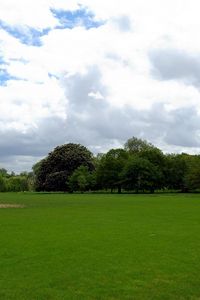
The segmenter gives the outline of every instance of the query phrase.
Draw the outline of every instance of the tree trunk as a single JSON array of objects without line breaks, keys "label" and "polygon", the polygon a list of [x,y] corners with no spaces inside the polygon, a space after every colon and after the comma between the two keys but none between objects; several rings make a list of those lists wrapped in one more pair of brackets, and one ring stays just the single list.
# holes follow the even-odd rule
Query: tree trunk
[{"label": "tree trunk", "polygon": [[155,188],[151,188],[150,191],[151,194],[153,194],[155,190],[153,189]]},{"label": "tree trunk", "polygon": [[121,194],[121,186],[119,184],[118,189],[118,194]]}]

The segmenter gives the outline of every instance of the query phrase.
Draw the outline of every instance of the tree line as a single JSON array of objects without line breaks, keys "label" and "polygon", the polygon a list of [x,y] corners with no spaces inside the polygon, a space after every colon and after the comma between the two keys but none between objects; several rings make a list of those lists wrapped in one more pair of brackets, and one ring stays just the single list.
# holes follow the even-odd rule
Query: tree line
[{"label": "tree line", "polygon": [[32,172],[23,172],[18,175],[17,175],[13,172],[9,173],[5,168],[0,168],[0,192],[16,192],[29,191],[33,191],[34,189],[35,180],[34,173]]},{"label": "tree line", "polygon": [[112,149],[105,153],[94,156],[87,148],[79,144],[75,144],[71,143],[63,145],[57,147],[44,158],[33,166],[33,171],[28,173],[24,172],[19,175],[10,174],[4,169],[0,169],[0,191],[23,191],[34,190],[39,192],[44,191],[82,192],[89,191],[132,192],[138,193],[142,192],[166,191],[191,192],[200,190],[200,155],[190,155],[185,153],[177,154],[165,154],[158,148],[144,140],[132,137],[125,143],[124,148]]}]

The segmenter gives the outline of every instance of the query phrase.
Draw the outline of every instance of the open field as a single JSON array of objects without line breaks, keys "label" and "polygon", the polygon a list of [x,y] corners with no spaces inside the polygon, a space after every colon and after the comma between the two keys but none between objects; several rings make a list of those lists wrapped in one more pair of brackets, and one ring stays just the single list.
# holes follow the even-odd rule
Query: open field
[{"label": "open field", "polygon": [[[0,194],[0,204],[5,205],[0,210],[0,299],[25,300],[102,299],[194,299],[200,299],[200,195],[78,195],[56,194],[14,194]],[[20,205],[16,207],[8,206],[6,209],[5,204]]]}]

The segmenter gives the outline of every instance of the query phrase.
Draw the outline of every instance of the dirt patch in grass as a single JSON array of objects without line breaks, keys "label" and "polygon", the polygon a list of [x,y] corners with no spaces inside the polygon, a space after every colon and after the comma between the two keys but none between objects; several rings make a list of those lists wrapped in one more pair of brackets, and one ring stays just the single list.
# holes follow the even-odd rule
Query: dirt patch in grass
[{"label": "dirt patch in grass", "polygon": [[6,204],[0,203],[0,209],[5,208],[24,208],[25,206],[24,205],[12,204]]}]

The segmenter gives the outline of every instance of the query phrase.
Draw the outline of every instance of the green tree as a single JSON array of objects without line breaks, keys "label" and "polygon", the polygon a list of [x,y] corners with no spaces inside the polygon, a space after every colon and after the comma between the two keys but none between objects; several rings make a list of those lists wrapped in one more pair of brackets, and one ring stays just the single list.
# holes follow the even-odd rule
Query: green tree
[{"label": "green tree", "polygon": [[70,189],[70,191],[79,191],[83,192],[90,189],[92,177],[91,174],[86,166],[79,166],[81,167],[77,168],[69,178],[68,182],[67,183]]},{"label": "green tree", "polygon": [[188,167],[187,170],[187,172],[185,176],[185,184],[188,190],[189,191],[196,190],[200,189],[200,156],[196,155],[188,155],[186,159],[186,163]]},{"label": "green tree", "polygon": [[45,190],[48,191],[65,191],[67,190],[66,183],[66,179],[68,175],[69,174],[65,171],[59,171],[61,172],[56,172],[50,173],[46,175],[46,179],[44,184],[45,186]]},{"label": "green tree", "polygon": [[50,175],[50,172],[48,168],[47,158],[41,160],[35,164],[34,164],[32,168],[34,176],[34,186],[36,191],[44,191],[45,189],[46,178],[49,173]]},{"label": "green tree", "polygon": [[26,182],[26,189],[29,191],[33,191],[34,189],[34,183],[35,179],[34,172],[30,172],[24,171],[20,173],[20,176],[22,179],[23,177]]},{"label": "green tree", "polygon": [[135,137],[131,137],[133,138],[128,139],[124,146],[126,151],[130,152],[131,153],[138,153],[142,151],[147,150],[154,148],[154,146],[150,143],[145,140],[140,139]]},{"label": "green tree", "polygon": [[169,154],[171,155],[166,155],[166,164],[164,172],[165,180],[166,187],[169,189],[179,190],[183,192],[187,192],[188,190],[185,179],[188,171],[188,166],[187,159],[188,161],[188,156],[184,154]]},{"label": "green tree", "polygon": [[[153,167],[156,171],[157,177],[156,175],[157,180],[156,187],[161,189],[165,187],[165,174],[166,164],[166,160],[165,156],[161,150],[155,147],[149,147],[149,148],[141,150],[138,155],[139,155],[139,157],[146,159],[153,165]],[[159,173],[159,177],[158,175]]]},{"label": "green tree", "polygon": [[111,149],[107,154],[103,155],[97,169],[97,181],[102,187],[103,188],[110,188],[111,192],[116,188],[118,189],[118,193],[121,193],[121,183],[122,185],[121,178],[121,173],[125,164],[125,163],[128,158],[128,154],[125,150],[121,149]]},{"label": "green tree", "polygon": [[8,190],[13,192],[28,191],[28,182],[26,177],[24,176],[11,176],[13,177],[9,177],[7,181],[8,189]]},{"label": "green tree", "polygon": [[2,177],[7,177],[8,175],[8,173],[6,169],[4,168],[0,168],[0,175],[4,176]]},{"label": "green tree", "polygon": [[0,174],[0,192],[5,192],[7,190],[6,179],[5,177]]},{"label": "green tree", "polygon": [[[36,171],[35,170],[36,178],[36,190],[41,191],[48,190],[56,191],[54,190],[62,191],[66,191],[66,183],[68,179],[72,174],[78,167],[82,165],[86,166],[90,170],[94,170],[93,160],[92,162],[93,157],[91,152],[85,147],[79,144],[71,143],[56,147],[52,152],[50,152],[48,156],[40,162],[39,166],[35,167]],[[57,187],[55,186],[57,181]]]},{"label": "green tree", "polygon": [[131,157],[130,157],[126,164],[122,173],[123,181],[123,185],[125,189],[130,190],[134,190],[138,193],[139,191],[143,191],[147,190],[153,193],[156,188],[158,188],[158,182],[160,181],[160,177],[161,175],[159,169],[149,161],[147,159],[139,157],[140,156],[133,156]]}]

